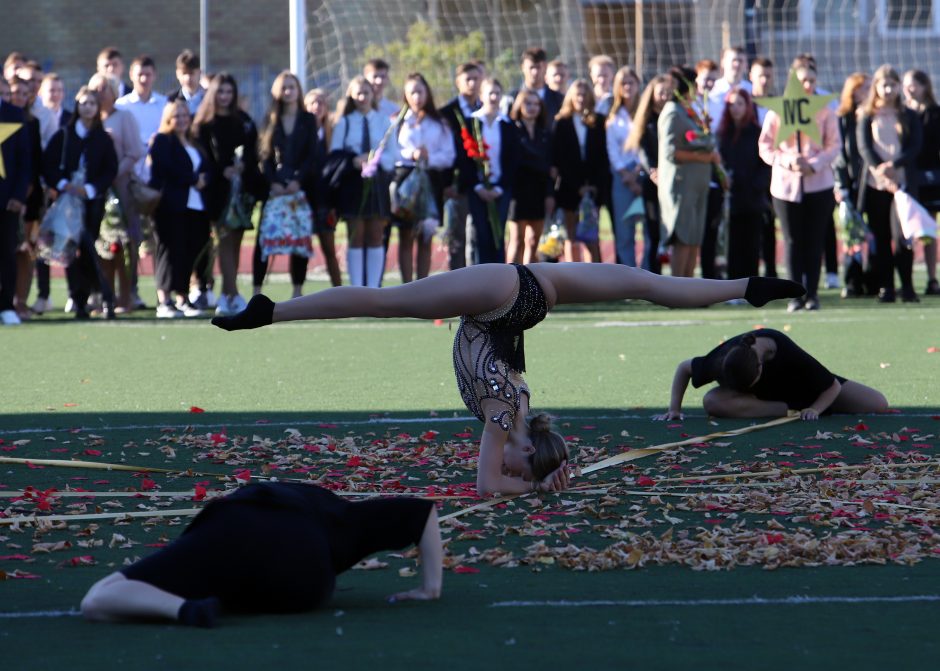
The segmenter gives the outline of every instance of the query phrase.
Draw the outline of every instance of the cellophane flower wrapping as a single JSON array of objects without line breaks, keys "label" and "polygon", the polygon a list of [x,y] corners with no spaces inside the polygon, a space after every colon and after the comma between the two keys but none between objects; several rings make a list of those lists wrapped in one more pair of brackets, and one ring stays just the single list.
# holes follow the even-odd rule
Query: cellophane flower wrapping
[{"label": "cellophane flower wrapping", "polygon": [[564,244],[568,239],[563,219],[563,213],[559,210],[553,218],[549,221],[547,226],[541,237],[537,250],[542,257],[551,260],[555,260],[561,257],[564,252]]},{"label": "cellophane flower wrapping", "polygon": [[837,209],[837,219],[841,232],[843,244],[848,247],[864,243],[868,234],[868,228],[862,216],[854,206],[846,200],[842,200]]},{"label": "cellophane flower wrapping", "polygon": [[598,209],[593,199],[588,192],[582,198],[580,203],[578,212],[579,216],[575,236],[576,240],[586,243],[593,243],[599,241],[599,216]]},{"label": "cellophane flower wrapping", "polygon": [[897,190],[894,195],[894,206],[904,237],[909,241],[919,240],[926,244],[930,244],[936,241],[937,235],[937,222],[933,215],[908,193],[902,190]]},{"label": "cellophane flower wrapping", "polygon": [[96,251],[103,260],[113,260],[116,254],[130,243],[130,239],[122,206],[118,197],[113,191],[109,190],[106,197],[104,214],[98,238],[95,242]]},{"label": "cellophane flower wrapping", "polygon": [[280,254],[293,254],[306,257],[312,256],[311,238],[313,223],[312,211],[302,191],[292,194],[287,194],[270,198],[265,205],[259,229],[259,239],[262,261],[266,261],[269,256]]},{"label": "cellophane flower wrapping", "polygon": [[466,220],[461,221],[459,215],[459,205],[455,199],[447,199],[444,204],[442,243],[448,245],[453,239],[459,239],[458,227],[466,227]]},{"label": "cellophane flower wrapping", "polygon": [[51,265],[66,267],[75,259],[83,230],[84,204],[79,197],[63,191],[47,211],[40,225],[38,244],[39,257]]}]

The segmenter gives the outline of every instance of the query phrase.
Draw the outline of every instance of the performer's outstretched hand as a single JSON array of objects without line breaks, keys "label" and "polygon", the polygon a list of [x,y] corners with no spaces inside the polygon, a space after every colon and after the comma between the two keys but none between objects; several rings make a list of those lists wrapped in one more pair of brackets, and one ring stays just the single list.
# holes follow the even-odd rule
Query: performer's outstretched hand
[{"label": "performer's outstretched hand", "polygon": [[570,476],[566,459],[556,470],[546,476],[542,481],[538,483],[537,489],[542,492],[561,491],[568,489]]},{"label": "performer's outstretched hand", "polygon": [[273,320],[274,302],[261,293],[252,297],[244,310],[234,316],[217,316],[212,319],[212,324],[228,331],[257,328],[271,324]]},{"label": "performer's outstretched hand", "polygon": [[666,421],[675,420],[682,421],[684,418],[683,412],[670,410],[665,413],[655,415],[651,418],[655,421]]},{"label": "performer's outstretched hand", "polygon": [[806,289],[799,283],[785,279],[754,276],[749,278],[745,298],[753,307],[761,307],[772,300],[787,298],[797,298],[805,295]]}]

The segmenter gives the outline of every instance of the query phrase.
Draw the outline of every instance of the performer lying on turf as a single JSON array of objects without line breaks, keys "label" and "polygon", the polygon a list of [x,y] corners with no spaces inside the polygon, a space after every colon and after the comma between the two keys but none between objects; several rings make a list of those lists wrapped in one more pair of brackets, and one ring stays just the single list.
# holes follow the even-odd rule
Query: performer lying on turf
[{"label": "performer lying on turf", "polygon": [[799,410],[803,420],[814,420],[824,413],[882,413],[887,411],[888,403],[883,394],[872,388],[833,374],[783,333],[772,329],[760,329],[736,336],[715,348],[708,355],[684,361],[677,367],[672,386],[670,406],[668,412],[655,418],[661,420],[682,419],[681,405],[689,380],[695,388],[717,381],[720,385],[708,391],[703,399],[704,410],[712,416],[749,418],[786,415],[789,410]]},{"label": "performer lying on turf", "polygon": [[539,323],[556,304],[642,299],[670,307],[698,307],[742,297],[758,307],[773,299],[804,295],[803,286],[786,280],[756,278],[727,281],[666,277],[622,265],[579,263],[538,263],[527,266],[495,264],[477,265],[424,278],[415,282],[387,288],[338,287],[276,304],[263,295],[255,296],[244,311],[232,317],[216,317],[211,323],[227,330],[247,329],[292,320],[361,317],[395,318],[408,317],[426,319],[462,317],[454,340],[453,356],[458,389],[468,409],[483,423],[476,489],[481,496],[495,493],[512,494],[535,490],[556,491],[568,487],[567,452],[562,436],[551,431],[544,415],[532,422],[526,420],[530,393],[521,375],[525,370],[523,332]]},{"label": "performer lying on turf", "polygon": [[334,591],[335,577],[376,551],[399,549],[417,543],[421,558],[422,587],[394,595],[390,600],[426,600],[439,598],[442,581],[442,547],[436,509],[432,501],[412,498],[379,499],[351,503],[316,485],[280,483],[251,484],[208,504],[173,543],[140,561],[95,583],[81,602],[82,615],[91,620],[167,619],[202,627],[212,627],[221,609],[245,612],[302,612],[323,604]]}]

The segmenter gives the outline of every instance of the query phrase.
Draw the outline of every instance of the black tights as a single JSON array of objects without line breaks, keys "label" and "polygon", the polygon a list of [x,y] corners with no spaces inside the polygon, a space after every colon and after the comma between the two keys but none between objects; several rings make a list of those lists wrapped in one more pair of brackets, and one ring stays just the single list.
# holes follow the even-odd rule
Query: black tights
[{"label": "black tights", "polygon": [[[292,284],[296,286],[303,285],[306,277],[309,258],[293,254],[290,255],[289,270]],[[268,261],[262,261],[261,249],[260,246],[256,241],[253,257],[252,271],[253,275],[253,285],[258,288],[262,285],[268,270]]]},{"label": "black tights", "polygon": [[876,251],[874,264],[878,280],[879,288],[889,293],[894,292],[894,271],[897,270],[903,291],[913,292],[912,276],[913,264],[913,250],[909,247],[902,234],[899,223],[893,213],[893,194],[870,187],[864,193],[864,209],[868,217],[869,226],[875,239],[875,247]]},{"label": "black tights", "polygon": [[791,279],[804,285],[809,299],[817,296],[826,230],[832,220],[834,205],[834,197],[830,188],[826,190],[812,193],[804,193],[801,202],[790,202],[774,198],[773,203],[782,228],[787,248],[788,271]]}]

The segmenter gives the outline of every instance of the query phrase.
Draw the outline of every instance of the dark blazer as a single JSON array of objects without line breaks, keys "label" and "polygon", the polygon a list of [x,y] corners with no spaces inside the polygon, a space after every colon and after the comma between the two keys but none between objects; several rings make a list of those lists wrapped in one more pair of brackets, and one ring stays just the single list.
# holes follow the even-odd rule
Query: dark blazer
[{"label": "dark blazer", "polygon": [[243,146],[242,165],[242,191],[253,195],[257,198],[264,198],[267,188],[262,178],[258,166],[258,135],[256,126],[250,117],[240,110],[236,114],[228,116],[217,116],[210,122],[199,127],[197,133],[197,138],[201,147],[211,158],[211,178],[204,195],[206,210],[210,220],[216,220],[220,217],[229,196],[231,182],[223,176],[224,170],[234,164],[236,147]]},{"label": "dark blazer", "polygon": [[858,196],[859,177],[862,171],[863,163],[858,146],[856,117],[853,112],[837,118],[842,144],[840,152],[834,161],[832,165],[836,188],[848,192],[853,201]]},{"label": "dark blazer", "polygon": [[[902,154],[891,163],[896,168],[904,168],[906,181],[905,190],[916,198],[917,176],[916,162],[921,150],[923,139],[921,123],[917,113],[904,107],[901,111],[901,135]],[[876,166],[885,160],[875,150],[872,127],[873,117],[862,114],[858,122],[856,131],[859,152],[865,164],[860,174],[859,185],[859,210],[863,209],[864,192],[867,187],[866,171],[869,166]]]},{"label": "dark blazer", "polygon": [[739,215],[763,213],[769,206],[769,189],[772,169],[760,158],[758,144],[761,128],[755,123],[742,129],[736,142],[732,131],[720,138],[719,149],[726,169],[731,173],[731,214]]},{"label": "dark blazer", "polygon": [[[455,146],[455,161],[453,167],[445,172],[444,184],[456,186],[458,193],[465,194],[470,190],[477,181],[476,174],[476,166],[473,160],[468,157],[463,145],[460,122],[457,118],[461,118],[466,126],[470,127],[470,121],[468,117],[464,117],[457,97],[455,97],[439,110],[451,129]],[[454,181],[455,171],[457,175],[456,185]]]},{"label": "dark blazer", "polygon": [[[0,177],[0,209],[5,210],[9,200],[13,199],[25,204],[33,169],[33,162],[38,161],[40,157],[34,157],[26,130],[24,125],[7,138],[0,147],[4,163],[6,178]],[[10,104],[0,101],[0,123],[24,123],[22,110]]]},{"label": "dark blazer", "polygon": [[[551,90],[546,84],[540,92],[548,123],[550,130],[554,125],[556,116],[560,110],[564,99],[564,94]],[[515,89],[509,93],[509,97],[514,101],[516,97],[521,89]]]},{"label": "dark blazer", "polygon": [[154,136],[149,152],[151,163],[151,177],[149,183],[151,187],[162,191],[162,196],[156,212],[157,216],[183,212],[187,209],[189,189],[197,184],[200,175],[204,175],[210,184],[213,171],[210,156],[196,144],[194,145],[200,153],[202,160],[198,171],[194,171],[192,163],[184,146],[175,135],[158,133]]},{"label": "dark blazer", "polygon": [[[500,180],[492,185],[499,186],[506,195],[510,195],[515,182],[517,167],[517,161],[519,153],[519,138],[514,125],[504,117],[500,116],[498,120],[500,131]],[[471,191],[477,184],[483,184],[483,174],[474,161],[472,173],[474,177],[471,187]]]},{"label": "dark blazer", "polygon": [[73,111],[67,109],[63,107],[60,111],[58,118],[58,122],[59,128],[63,128],[67,126],[71,119],[73,115]]},{"label": "dark blazer", "polygon": [[558,171],[556,198],[558,206],[567,210],[576,210],[580,201],[579,189],[586,185],[595,187],[596,191],[594,197],[599,206],[607,203],[610,181],[609,160],[606,148],[606,132],[603,118],[598,116],[593,127],[587,128],[585,158],[581,158],[581,153],[573,118],[564,118],[556,121],[553,133],[552,144],[553,157],[552,164]]},{"label": "dark blazer", "polygon": [[316,118],[308,112],[299,110],[297,116],[294,129],[290,136],[286,136],[281,123],[274,129],[271,155],[262,160],[261,171],[269,186],[275,182],[286,186],[292,180],[298,181],[302,186],[312,183],[316,166],[318,135]]},{"label": "dark blazer", "polygon": [[[549,174],[552,164],[552,133],[547,127],[536,124],[534,137],[530,136],[522,120],[514,122],[519,141],[518,148],[517,176],[533,180],[540,180],[544,182],[545,197],[553,195],[553,184]],[[532,189],[536,189],[535,185],[530,185]]]},{"label": "dark blazer", "polygon": [[78,168],[83,154],[86,174],[84,181],[95,189],[95,198],[103,198],[117,175],[118,162],[112,139],[102,127],[92,129],[83,139],[79,137],[74,126],[70,125],[57,131],[51,139],[42,157],[42,176],[49,188],[55,188],[62,179],[69,180]]}]

